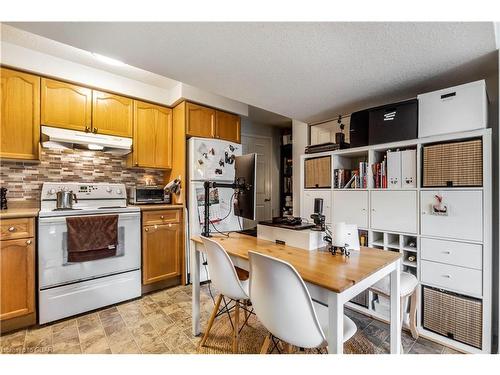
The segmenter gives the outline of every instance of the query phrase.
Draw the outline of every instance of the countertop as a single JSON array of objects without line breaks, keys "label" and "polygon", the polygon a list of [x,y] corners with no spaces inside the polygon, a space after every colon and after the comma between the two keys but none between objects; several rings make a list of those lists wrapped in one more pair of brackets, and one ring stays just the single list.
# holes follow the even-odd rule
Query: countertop
[{"label": "countertop", "polygon": [[185,207],[181,204],[144,204],[142,205],[133,205],[137,207],[138,207],[143,211],[152,211],[161,210],[178,209],[182,209]]},{"label": "countertop", "polygon": [[10,208],[6,210],[0,210],[0,219],[25,218],[32,217],[36,217],[38,216],[39,208],[29,208],[23,207],[17,208],[13,207],[15,208]]}]

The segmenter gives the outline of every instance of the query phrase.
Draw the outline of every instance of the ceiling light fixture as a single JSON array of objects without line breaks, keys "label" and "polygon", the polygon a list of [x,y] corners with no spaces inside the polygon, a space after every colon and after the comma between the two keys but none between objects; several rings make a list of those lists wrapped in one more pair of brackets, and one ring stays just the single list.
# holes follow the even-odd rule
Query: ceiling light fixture
[{"label": "ceiling light fixture", "polygon": [[101,61],[110,65],[117,66],[124,66],[126,65],[124,62],[102,55],[96,53],[92,53],[92,54],[97,60]]}]

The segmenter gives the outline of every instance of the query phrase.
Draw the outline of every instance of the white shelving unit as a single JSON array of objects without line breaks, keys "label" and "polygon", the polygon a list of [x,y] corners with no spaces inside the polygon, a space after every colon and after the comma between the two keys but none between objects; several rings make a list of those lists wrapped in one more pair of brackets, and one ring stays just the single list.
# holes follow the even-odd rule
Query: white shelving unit
[{"label": "white shelving unit", "polygon": [[[452,192],[462,191],[481,192],[482,207],[478,207],[482,221],[482,241],[473,241],[469,239],[447,238],[447,240],[468,244],[480,244],[482,248],[482,269],[480,270],[482,279],[482,290],[480,295],[470,295],[482,301],[482,348],[478,349],[427,330],[422,325],[421,302],[417,310],[418,330],[422,336],[462,351],[473,353],[491,353],[492,328],[491,324],[492,294],[492,223],[491,128],[458,133],[447,134],[412,140],[336,151],[302,155],[301,162],[300,179],[304,182],[304,160],[311,157],[328,156],[332,157],[331,172],[333,186],[333,169],[344,168],[354,169],[360,160],[366,160],[368,164],[368,187],[363,189],[321,189],[323,198],[330,199],[324,206],[329,206],[332,211],[328,213],[332,223],[340,221],[359,222],[358,228],[368,231],[368,245],[372,247],[399,252],[403,255],[403,270],[415,274],[419,280],[419,301],[422,301],[422,286],[441,287],[437,284],[422,281],[421,238],[440,238],[422,234],[422,222],[423,208],[421,204],[422,194],[427,191]],[[422,188],[421,176],[422,166],[422,147],[427,144],[470,139],[481,138],[483,146],[483,186],[471,188]],[[380,161],[388,149],[415,149],[417,156],[416,165],[417,187],[406,189],[377,189],[373,187],[371,165]],[[384,213],[395,211],[394,223],[386,217],[382,227],[376,227],[377,212],[372,210],[379,205],[377,191],[384,191],[391,195],[387,205],[402,192],[406,192],[403,197],[413,200],[406,211],[401,208],[401,202],[406,202],[402,198],[392,207],[384,207]],[[350,302],[349,307],[367,315],[383,320],[388,321],[388,316],[383,310],[377,308],[377,296],[369,292],[367,308]],[[301,198],[306,192],[313,198],[315,189],[304,189],[301,183]],[[396,221],[405,221],[403,226],[412,230],[398,230]],[[303,211],[305,206],[301,204],[301,216],[308,220],[311,213]],[[460,288],[441,288],[453,292],[460,292]],[[336,192],[348,192],[352,195],[348,198]],[[416,262],[408,261],[410,254],[416,256]],[[408,246],[412,241],[416,246]],[[359,203],[361,198],[364,203]]]}]

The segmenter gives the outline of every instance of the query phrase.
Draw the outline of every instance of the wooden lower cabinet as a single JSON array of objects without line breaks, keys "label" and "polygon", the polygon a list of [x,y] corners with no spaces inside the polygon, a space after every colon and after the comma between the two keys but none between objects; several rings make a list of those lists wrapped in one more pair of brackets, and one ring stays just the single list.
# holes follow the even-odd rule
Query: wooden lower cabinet
[{"label": "wooden lower cabinet", "polygon": [[183,235],[183,226],[181,222],[149,225],[144,212],[143,217],[142,244],[142,276],[143,284],[147,285],[171,279],[171,280],[178,279],[182,275]]},{"label": "wooden lower cabinet", "polygon": [[[36,322],[35,305],[35,242],[34,237],[11,239],[7,236],[2,236],[0,243],[0,313],[1,331],[5,332],[34,324]],[[2,220],[2,224],[11,225],[8,219]],[[11,229],[15,227],[15,223],[12,223]],[[31,225],[35,222],[30,219]],[[35,233],[31,229],[29,233]]]}]

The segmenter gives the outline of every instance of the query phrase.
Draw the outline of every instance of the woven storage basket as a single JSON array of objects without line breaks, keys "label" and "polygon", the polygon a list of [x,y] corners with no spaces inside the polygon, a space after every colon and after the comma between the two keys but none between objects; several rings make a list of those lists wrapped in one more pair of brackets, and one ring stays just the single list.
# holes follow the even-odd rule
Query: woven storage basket
[{"label": "woven storage basket", "polygon": [[351,302],[365,307],[368,308],[368,293],[370,293],[366,290],[365,290],[349,301]]},{"label": "woven storage basket", "polygon": [[423,187],[479,187],[483,185],[482,164],[482,139],[475,139],[464,141],[429,145],[423,147]]},{"label": "woven storage basket", "polygon": [[482,345],[482,302],[479,300],[463,296],[433,288],[425,286],[423,288],[423,327],[429,330],[455,340],[475,347],[481,349]]}]

